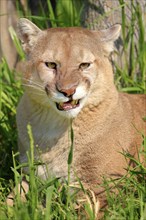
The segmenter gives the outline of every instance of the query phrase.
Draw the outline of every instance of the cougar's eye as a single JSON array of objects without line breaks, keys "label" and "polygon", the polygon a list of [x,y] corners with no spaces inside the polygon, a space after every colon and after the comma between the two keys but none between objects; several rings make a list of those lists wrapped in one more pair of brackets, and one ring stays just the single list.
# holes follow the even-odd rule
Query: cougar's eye
[{"label": "cougar's eye", "polygon": [[81,63],[79,66],[79,68],[83,70],[88,68],[90,65],[90,63]]},{"label": "cougar's eye", "polygon": [[52,69],[56,69],[57,68],[57,64],[54,62],[45,62],[45,64],[48,68]]}]

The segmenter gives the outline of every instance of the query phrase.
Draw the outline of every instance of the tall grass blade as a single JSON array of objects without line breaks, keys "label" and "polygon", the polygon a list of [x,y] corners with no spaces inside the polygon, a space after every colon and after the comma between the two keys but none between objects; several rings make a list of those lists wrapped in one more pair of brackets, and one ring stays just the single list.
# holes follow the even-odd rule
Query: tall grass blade
[{"label": "tall grass blade", "polygon": [[56,21],[54,20],[56,20],[55,17],[55,16],[52,5],[51,6],[51,1],[49,0],[47,0],[48,7],[49,13],[50,17],[49,15],[51,24],[52,27],[57,27]]}]

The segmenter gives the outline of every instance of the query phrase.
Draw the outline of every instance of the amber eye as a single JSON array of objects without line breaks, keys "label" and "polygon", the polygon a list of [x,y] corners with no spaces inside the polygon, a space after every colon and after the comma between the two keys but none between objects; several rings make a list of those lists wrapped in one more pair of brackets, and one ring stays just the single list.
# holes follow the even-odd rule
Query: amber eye
[{"label": "amber eye", "polygon": [[57,64],[54,62],[45,62],[45,64],[48,68],[52,69],[56,69],[57,68]]},{"label": "amber eye", "polygon": [[81,63],[79,66],[79,68],[83,70],[88,68],[90,65],[90,63]]}]

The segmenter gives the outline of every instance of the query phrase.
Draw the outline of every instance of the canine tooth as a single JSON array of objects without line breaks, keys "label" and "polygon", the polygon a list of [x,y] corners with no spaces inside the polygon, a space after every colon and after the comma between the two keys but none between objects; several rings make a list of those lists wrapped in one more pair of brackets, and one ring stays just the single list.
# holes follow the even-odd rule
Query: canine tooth
[{"label": "canine tooth", "polygon": [[74,100],[70,103],[73,105],[76,105],[78,102],[78,100]]},{"label": "canine tooth", "polygon": [[75,100],[72,100],[71,103],[73,106],[75,104]]},{"label": "canine tooth", "polygon": [[60,102],[59,105],[60,106],[62,107],[63,106],[63,102]]}]

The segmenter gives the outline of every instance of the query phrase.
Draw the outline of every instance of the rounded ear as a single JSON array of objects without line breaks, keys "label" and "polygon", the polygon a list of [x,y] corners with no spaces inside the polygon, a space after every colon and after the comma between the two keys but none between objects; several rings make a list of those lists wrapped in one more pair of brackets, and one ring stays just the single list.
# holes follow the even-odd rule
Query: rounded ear
[{"label": "rounded ear", "polygon": [[29,53],[30,52],[38,37],[38,35],[41,31],[42,32],[37,26],[27,19],[25,18],[21,18],[18,23],[17,26],[17,32],[18,36],[21,41],[23,49],[26,53]]},{"label": "rounded ear", "polygon": [[104,30],[100,30],[98,33],[100,37],[101,42],[103,42],[103,46],[105,50],[105,52],[109,54],[110,53],[114,50],[114,41],[117,40],[120,35],[121,25],[117,24],[109,28]]},{"label": "rounded ear", "polygon": [[102,41],[107,41],[107,42],[111,41],[115,42],[113,41],[117,40],[120,34],[121,29],[121,25],[117,24],[109,28],[104,30],[100,30],[101,38]]}]

